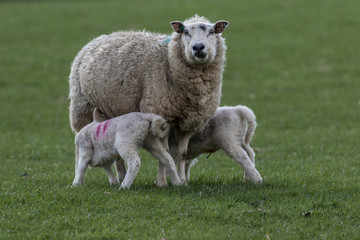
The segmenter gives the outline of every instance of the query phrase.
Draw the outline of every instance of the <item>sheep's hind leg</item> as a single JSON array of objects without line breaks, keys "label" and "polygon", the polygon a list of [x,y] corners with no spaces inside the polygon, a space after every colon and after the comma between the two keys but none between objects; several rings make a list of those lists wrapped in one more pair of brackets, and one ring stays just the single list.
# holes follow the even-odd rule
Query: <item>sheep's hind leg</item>
[{"label": "sheep's hind leg", "polygon": [[71,127],[74,132],[79,132],[83,127],[92,122],[93,111],[93,107],[81,93],[76,93],[75,95],[71,94],[70,95],[70,102],[69,113],[70,123]]}]

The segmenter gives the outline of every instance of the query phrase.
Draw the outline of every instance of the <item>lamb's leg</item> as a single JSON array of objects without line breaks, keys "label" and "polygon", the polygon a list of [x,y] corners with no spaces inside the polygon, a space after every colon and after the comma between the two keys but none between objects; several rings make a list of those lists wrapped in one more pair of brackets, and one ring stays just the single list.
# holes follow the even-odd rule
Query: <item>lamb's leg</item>
[{"label": "lamb's leg", "polygon": [[[166,176],[170,174],[166,171],[166,170],[165,166],[159,162],[159,169],[157,178],[155,182],[156,185],[161,187],[161,186],[167,186],[166,180]],[[197,159],[193,159],[191,160],[187,160],[185,165],[185,169],[186,181],[189,182],[190,178],[190,169],[197,161]],[[165,182],[165,184],[163,185],[163,182]]]},{"label": "lamb's leg", "polygon": [[190,178],[190,170],[193,165],[197,162],[197,159],[193,159],[191,160],[187,160],[185,166],[185,173],[187,182],[189,182]]},{"label": "lamb's leg", "polygon": [[76,161],[77,165],[76,163],[75,177],[73,182],[73,186],[80,186],[84,184],[83,181],[83,176],[91,159],[92,155],[92,151],[88,149],[80,148],[77,151],[79,152],[76,154],[78,159]]},{"label": "lamb's leg", "polygon": [[110,185],[118,185],[119,183],[119,181],[115,176],[112,169],[112,164],[110,164],[103,167],[103,168],[105,171],[108,177],[108,178]]},{"label": "lamb's leg", "polygon": [[262,181],[261,175],[259,173],[256,169],[254,164],[252,163],[245,150],[239,146],[238,146],[233,145],[232,147],[229,143],[225,149],[223,149],[228,155],[239,163],[244,169],[246,174],[245,175],[245,181],[248,180],[254,183],[261,183]]},{"label": "lamb's leg", "polygon": [[251,161],[255,166],[255,153],[251,147],[247,144],[243,143],[242,145],[241,143],[241,147],[245,150]]},{"label": "lamb's leg", "polygon": [[115,167],[117,175],[117,177],[120,182],[124,180],[126,173],[126,168],[124,160],[120,157],[115,163]]},{"label": "lamb's leg", "polygon": [[174,162],[171,156],[166,150],[166,146],[165,146],[161,143],[160,139],[155,139],[151,144],[153,145],[148,149],[152,155],[158,159],[166,168],[165,170],[164,171],[163,166],[159,165],[159,171],[157,180],[159,179],[159,183],[163,183],[163,178],[166,178],[166,173],[166,169],[169,171],[170,179],[173,185],[177,186],[182,185],[183,185],[178,176],[176,171],[176,167]]},{"label": "lamb's leg", "polygon": [[139,171],[141,164],[140,158],[137,152],[138,151],[128,151],[130,152],[120,153],[122,159],[123,159],[126,161],[128,168],[124,179],[119,189],[129,189],[131,186],[133,182]]},{"label": "lamb's leg", "polygon": [[165,164],[164,166],[160,160],[159,162],[159,168],[157,177],[154,183],[159,187],[164,187],[168,186],[166,178],[166,169]]},{"label": "lamb's leg", "polygon": [[[255,167],[255,153],[251,147],[247,144],[243,143],[242,145],[241,143],[242,148],[245,150],[251,161],[254,165]],[[247,179],[246,172],[245,170],[244,173],[244,179]]]},{"label": "lamb's leg", "polygon": [[77,171],[79,159],[79,149],[76,145],[75,148],[75,176]]},{"label": "lamb's leg", "polygon": [[182,182],[186,185],[186,178],[185,169],[186,159],[188,144],[190,139],[193,134],[193,132],[181,132],[178,144],[177,154],[176,157],[175,162],[178,163],[178,167],[179,177]]}]

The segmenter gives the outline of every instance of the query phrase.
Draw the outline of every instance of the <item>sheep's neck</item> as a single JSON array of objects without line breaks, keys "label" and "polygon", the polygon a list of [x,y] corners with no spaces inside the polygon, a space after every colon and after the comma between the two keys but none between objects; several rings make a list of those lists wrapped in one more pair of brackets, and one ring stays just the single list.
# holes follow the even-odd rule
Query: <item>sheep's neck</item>
[{"label": "sheep's neck", "polygon": [[168,78],[170,89],[177,92],[181,91],[187,93],[185,94],[199,95],[199,96],[208,94],[218,88],[221,83],[222,79],[222,75],[223,61],[219,62],[219,59],[215,59],[215,60],[211,65],[200,67],[202,66],[189,66],[185,60],[181,57],[181,61],[169,62],[170,67],[170,71],[168,74]]}]

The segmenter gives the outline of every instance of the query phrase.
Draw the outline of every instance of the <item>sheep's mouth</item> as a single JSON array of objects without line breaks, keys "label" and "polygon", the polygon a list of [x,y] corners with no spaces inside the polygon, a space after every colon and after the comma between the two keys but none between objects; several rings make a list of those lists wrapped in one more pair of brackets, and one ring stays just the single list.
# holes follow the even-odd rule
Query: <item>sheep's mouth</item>
[{"label": "sheep's mouth", "polygon": [[203,60],[204,59],[207,57],[207,53],[197,51],[197,52],[194,53],[194,55],[195,57]]}]

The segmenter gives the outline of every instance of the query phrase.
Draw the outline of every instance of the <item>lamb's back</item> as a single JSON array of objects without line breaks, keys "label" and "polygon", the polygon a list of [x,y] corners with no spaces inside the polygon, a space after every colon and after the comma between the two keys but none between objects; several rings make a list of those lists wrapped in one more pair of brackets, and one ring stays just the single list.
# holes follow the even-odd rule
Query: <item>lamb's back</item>
[{"label": "lamb's back", "polygon": [[223,148],[227,143],[234,141],[239,142],[243,139],[245,135],[244,128],[246,123],[240,119],[239,115],[236,111],[236,107],[218,107],[215,113],[209,120],[201,131],[197,131],[192,137],[189,142],[187,159],[193,159],[204,153],[211,153]]}]

